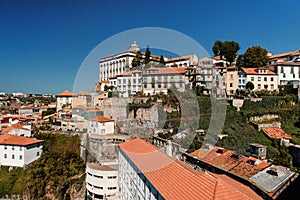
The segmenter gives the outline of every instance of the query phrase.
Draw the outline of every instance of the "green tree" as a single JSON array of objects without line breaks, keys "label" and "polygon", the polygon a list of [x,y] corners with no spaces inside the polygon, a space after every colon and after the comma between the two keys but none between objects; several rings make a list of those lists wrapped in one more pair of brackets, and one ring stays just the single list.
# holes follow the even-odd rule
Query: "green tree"
[{"label": "green tree", "polygon": [[150,52],[149,46],[148,44],[145,52],[145,58],[144,63],[147,64],[150,62],[151,50]]},{"label": "green tree", "polygon": [[223,59],[223,55],[226,60],[231,65],[233,64],[237,56],[237,52],[239,51],[240,47],[240,46],[237,42],[233,41],[226,41],[222,42],[220,41],[216,41],[213,46],[212,50],[213,50],[214,55],[219,55],[221,59]]},{"label": "green tree", "polygon": [[133,58],[132,63],[132,67],[137,67],[141,65],[142,59],[142,55],[141,51],[139,51],[135,54],[137,55]]},{"label": "green tree", "polygon": [[253,46],[255,47],[248,48],[245,53],[243,57],[243,67],[248,68],[257,68],[266,66],[268,64],[269,58],[267,55],[268,51],[265,49],[259,46]]},{"label": "green tree", "polygon": [[246,83],[246,89],[253,90],[254,88],[254,84],[253,83],[249,81],[249,82]]},{"label": "green tree", "polygon": [[221,54],[223,46],[223,42],[222,42],[218,40],[216,42],[215,40],[214,46],[213,44],[212,50],[214,54],[214,56],[222,56],[219,54]]},{"label": "green tree", "polygon": [[165,61],[162,55],[160,57],[159,63],[163,65],[165,65]]}]

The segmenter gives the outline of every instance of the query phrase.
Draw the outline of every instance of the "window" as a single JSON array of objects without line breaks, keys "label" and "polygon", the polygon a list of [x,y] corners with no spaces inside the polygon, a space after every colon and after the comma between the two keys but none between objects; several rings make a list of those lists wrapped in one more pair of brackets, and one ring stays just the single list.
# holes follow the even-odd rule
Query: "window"
[{"label": "window", "polygon": [[37,156],[41,155],[40,154],[40,152],[37,152]]},{"label": "window", "polygon": [[261,89],[261,84],[258,84],[258,89]]},{"label": "window", "polygon": [[272,80],[270,81],[274,81],[274,78],[273,77],[269,78]]},{"label": "window", "polygon": [[152,88],[155,88],[155,84],[153,82],[151,85]]},{"label": "window", "polygon": [[4,146],[5,151],[7,148],[7,146]]},{"label": "window", "polygon": [[15,159],[15,155],[12,155],[12,159]]},{"label": "window", "polygon": [[230,74],[230,80],[233,80],[233,74]]},{"label": "window", "polygon": [[21,160],[23,159],[21,154],[19,157],[20,161]]},{"label": "window", "polygon": [[7,154],[4,154],[4,158],[7,158]]},{"label": "window", "polygon": [[283,74],[283,78],[287,77],[286,76],[284,72]]},{"label": "window", "polygon": [[261,81],[261,77],[258,77],[258,81]]},{"label": "window", "polygon": [[[22,151],[22,147],[21,146],[19,150]],[[40,145],[37,146],[40,147]]]},{"label": "window", "polygon": [[94,177],[101,179],[103,179],[103,176],[94,175]]},{"label": "window", "polygon": [[251,77],[251,81],[254,81],[254,77]]},{"label": "window", "polygon": [[118,188],[115,187],[108,187],[108,190],[114,190]]},{"label": "window", "polygon": [[12,150],[14,150],[14,146],[12,146]]},{"label": "window", "polygon": [[267,81],[267,77],[264,77],[264,81]]},{"label": "window", "polygon": [[280,72],[280,73],[284,73],[284,71],[283,67],[279,68],[281,69]]},{"label": "window", "polygon": [[103,189],[103,187],[95,186],[94,187],[94,188],[99,189]]},{"label": "window", "polygon": [[116,176],[108,176],[108,179],[116,179],[118,177]]},{"label": "window", "polygon": [[[275,85],[271,84],[271,89],[274,90],[274,86]],[[261,150],[261,149],[260,148],[260,150]]]},{"label": "window", "polygon": [[233,83],[230,83],[230,87],[233,87]]},{"label": "window", "polygon": [[291,67],[291,74],[294,74],[294,69],[295,68]]}]

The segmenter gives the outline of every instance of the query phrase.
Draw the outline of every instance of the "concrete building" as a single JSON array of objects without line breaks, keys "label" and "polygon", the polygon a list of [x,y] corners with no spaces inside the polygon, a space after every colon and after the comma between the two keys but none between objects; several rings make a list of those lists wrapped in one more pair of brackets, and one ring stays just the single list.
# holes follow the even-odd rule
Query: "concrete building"
[{"label": "concrete building", "polygon": [[260,159],[264,160],[265,158],[266,160],[267,152],[267,146],[261,145],[262,144],[253,143],[251,144],[250,145],[250,153],[254,155]]},{"label": "concrete building", "polygon": [[268,68],[278,74],[278,80],[277,84],[280,86],[284,86],[288,84],[289,81],[300,81],[300,62],[278,62],[271,65],[267,66]]},{"label": "concrete building", "polygon": [[24,167],[36,160],[41,156],[42,152],[43,144],[43,140],[37,140],[37,139],[18,136],[16,136],[9,134],[3,134],[5,135],[0,135],[0,166],[22,167]]},{"label": "concrete building", "polygon": [[246,83],[248,82],[252,82],[254,86],[254,89],[252,89],[257,91],[261,90],[276,91],[278,90],[278,76],[276,73],[265,67],[261,68],[243,68],[244,73],[245,72],[247,79],[246,78]]},{"label": "concrete building", "polygon": [[93,163],[87,163],[86,170],[86,181],[87,199],[90,200],[103,200],[101,199],[110,200],[117,200],[118,198],[118,165],[115,161],[110,163],[103,163],[99,164]]},{"label": "concrete building", "polygon": [[88,134],[100,135],[113,134],[114,132],[114,120],[112,120],[108,118],[102,116],[98,116],[90,120],[89,121]]},{"label": "concrete building", "polygon": [[288,52],[277,54],[272,55],[270,52],[269,56],[269,64],[271,64],[283,62],[295,62],[300,61],[300,50],[295,50],[297,51]]},{"label": "concrete building", "polygon": [[189,199],[202,200],[211,199],[225,199],[231,200],[236,198],[249,199],[262,199],[248,187],[228,177],[211,173],[203,172],[198,172],[177,160],[168,156],[156,147],[145,141],[140,139],[133,139],[131,141],[119,144],[119,196],[120,200],[137,199],[160,199],[158,200],[167,199],[173,200],[174,199],[182,200]]},{"label": "concrete building", "polygon": [[[122,74],[128,71],[132,68],[132,61],[136,55],[139,50],[140,52],[140,47],[138,46],[136,42],[134,42],[130,47],[130,49],[126,51],[116,54],[105,57],[100,60],[99,63],[100,70],[99,75],[99,81],[106,81],[110,78],[114,77],[120,74]],[[151,53],[150,58],[150,62],[159,62],[159,56],[153,55]],[[142,52],[142,58],[144,58],[146,54]]]},{"label": "concrete building", "polygon": [[172,88],[173,87],[177,89],[178,91],[183,92],[185,91],[186,85],[185,72],[185,68],[171,67],[167,68],[149,68],[144,70],[143,73],[143,79],[142,83],[143,83],[142,89],[144,94],[149,95],[157,94],[162,92],[163,93],[167,94],[168,89]]},{"label": "concrete building", "polygon": [[142,73],[144,73],[140,70],[134,70],[132,71],[126,72],[110,79],[111,83],[111,85],[115,87],[118,92],[120,97],[129,97],[135,94],[140,91],[142,91]]},{"label": "concrete building", "polygon": [[245,90],[246,90],[246,79],[247,81],[246,73],[243,71],[238,71],[238,89],[242,91]]},{"label": "concrete building", "polygon": [[[184,154],[183,156],[185,161],[192,163],[196,166],[209,171],[218,173],[222,174],[226,174],[244,184],[250,187],[258,194],[264,199],[276,199],[289,185],[292,182],[298,177],[298,174],[289,170],[288,168],[281,166],[276,166],[269,162],[261,159],[250,156],[246,156],[230,150],[224,148],[218,147],[212,147],[208,145],[203,148],[197,150],[193,152],[188,155]],[[254,152],[255,154],[260,153],[264,157],[265,152],[257,152],[257,150],[266,148],[261,145],[256,144],[252,144],[252,147],[250,147],[250,151]]]},{"label": "concrete building", "polygon": [[187,68],[188,67],[193,66],[197,66],[198,64],[198,59],[197,55],[193,54],[189,55],[183,56],[172,58],[166,59],[166,64],[164,64],[168,67],[175,67],[175,66],[180,68],[183,67]]},{"label": "concrete building", "polygon": [[63,92],[56,95],[57,101],[57,107],[56,105],[57,111],[58,111],[62,110],[64,106],[65,107],[71,107],[72,103],[72,100],[76,97],[74,96],[76,95],[71,92],[66,90],[66,91]]},{"label": "concrete building", "polygon": [[228,98],[233,98],[233,97],[235,94],[238,87],[238,72],[237,67],[233,66],[229,66],[231,67],[227,67],[226,80],[225,79],[226,87],[226,93]]},{"label": "concrete building", "polygon": [[216,98],[222,99],[226,98],[226,78],[227,68],[222,66],[214,66],[213,69],[213,74],[212,91],[212,95]]},{"label": "concrete building", "polygon": [[31,137],[31,125],[27,125],[23,126],[20,124],[14,124],[10,125],[3,129],[0,133],[5,134],[9,134],[17,136]]}]

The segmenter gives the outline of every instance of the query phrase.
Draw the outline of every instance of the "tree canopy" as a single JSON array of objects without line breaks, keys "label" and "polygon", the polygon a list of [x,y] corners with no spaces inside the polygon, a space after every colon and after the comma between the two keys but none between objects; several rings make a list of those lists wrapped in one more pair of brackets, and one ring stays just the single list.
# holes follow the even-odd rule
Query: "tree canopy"
[{"label": "tree canopy", "polygon": [[165,61],[162,55],[160,57],[159,63],[165,65]]},{"label": "tree canopy", "polygon": [[213,44],[212,50],[214,54],[214,56],[220,56],[221,59],[226,58],[226,61],[231,65],[233,64],[237,56],[237,54],[238,50],[239,52],[240,46],[237,42],[233,41],[225,41],[223,42],[219,41],[215,41],[214,46]]},{"label": "tree canopy", "polygon": [[137,67],[141,65],[142,59],[142,55],[141,51],[139,51],[135,54],[137,55],[133,58],[132,63],[132,67]]},{"label": "tree canopy", "polygon": [[253,83],[249,81],[249,82],[246,83],[246,89],[253,90],[254,88],[254,84]]},{"label": "tree canopy", "polygon": [[144,63],[147,64],[150,62],[151,50],[150,52],[149,46],[150,45],[148,45],[145,52],[145,58]]},{"label": "tree canopy", "polygon": [[259,46],[253,46],[255,47],[248,48],[243,56],[243,60],[242,61],[243,67],[248,68],[258,68],[266,66],[268,64],[269,58],[267,55],[268,51],[265,49]]}]

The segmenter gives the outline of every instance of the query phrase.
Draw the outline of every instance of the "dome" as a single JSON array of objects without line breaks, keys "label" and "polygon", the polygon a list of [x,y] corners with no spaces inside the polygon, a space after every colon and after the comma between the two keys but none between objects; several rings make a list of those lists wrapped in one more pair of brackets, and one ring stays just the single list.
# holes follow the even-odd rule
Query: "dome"
[{"label": "dome", "polygon": [[134,41],[134,43],[130,46],[130,50],[136,51],[140,51],[140,47],[136,44],[136,41]]}]

